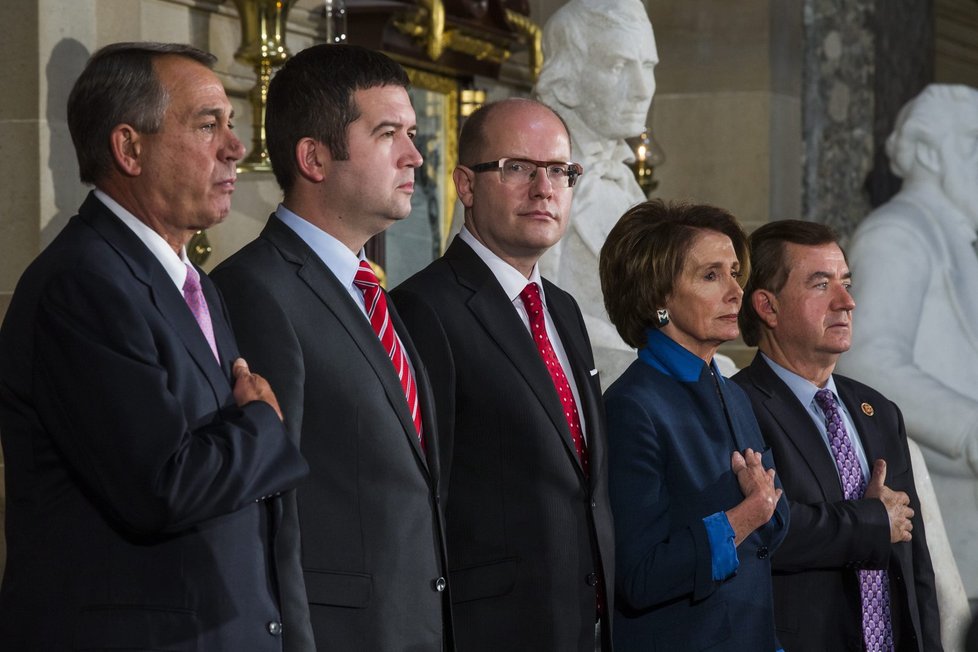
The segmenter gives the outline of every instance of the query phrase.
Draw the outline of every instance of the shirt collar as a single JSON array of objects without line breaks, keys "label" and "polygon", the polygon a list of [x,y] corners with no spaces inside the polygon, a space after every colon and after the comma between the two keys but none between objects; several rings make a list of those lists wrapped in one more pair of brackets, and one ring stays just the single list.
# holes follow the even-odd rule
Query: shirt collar
[{"label": "shirt collar", "polygon": [[361,260],[366,259],[362,248],[358,255],[354,254],[347,246],[325,231],[288,209],[283,204],[279,204],[275,213],[276,217],[297,234],[316,254],[345,287],[351,287]]},{"label": "shirt collar", "polygon": [[463,225],[459,233],[459,237],[472,248],[476,254],[490,269],[510,301],[515,301],[528,283],[534,282],[539,286],[542,302],[546,308],[546,299],[538,264],[534,264],[529,280],[511,265],[503,260],[482,243]]},{"label": "shirt collar", "polygon": [[[656,328],[651,328],[646,331],[647,344],[638,351],[639,358],[648,365],[671,377],[683,382],[695,382],[702,376],[705,364],[703,360],[680,345]],[[710,366],[719,382],[724,382],[722,375],[716,367],[715,362],[711,361]]]},{"label": "shirt collar", "polygon": [[159,234],[100,189],[96,188],[93,194],[139,238],[161,264],[178,289],[182,292],[187,273],[187,260],[185,246],[178,255],[166,240]]},{"label": "shirt collar", "polygon": [[[777,376],[781,379],[804,406],[808,407],[813,403],[815,395],[821,388],[808,380],[778,364],[762,352],[760,354]],[[833,376],[830,374],[825,387],[830,389],[835,397],[837,402],[842,403],[837,391]]]}]

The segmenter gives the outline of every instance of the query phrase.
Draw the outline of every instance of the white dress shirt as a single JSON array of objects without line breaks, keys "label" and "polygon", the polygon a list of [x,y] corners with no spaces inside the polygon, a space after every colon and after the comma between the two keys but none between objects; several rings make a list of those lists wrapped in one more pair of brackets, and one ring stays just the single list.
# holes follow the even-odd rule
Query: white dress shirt
[{"label": "white dress shirt", "polygon": [[531,332],[530,320],[520,294],[528,283],[534,282],[538,285],[542,302],[547,334],[555,353],[568,381],[580,416],[582,431],[586,439],[587,427],[575,378],[567,356],[548,309],[546,297],[538,265],[534,265],[529,279],[482,244],[464,225],[458,235],[479,257],[489,268],[509,299],[528,332]]}]

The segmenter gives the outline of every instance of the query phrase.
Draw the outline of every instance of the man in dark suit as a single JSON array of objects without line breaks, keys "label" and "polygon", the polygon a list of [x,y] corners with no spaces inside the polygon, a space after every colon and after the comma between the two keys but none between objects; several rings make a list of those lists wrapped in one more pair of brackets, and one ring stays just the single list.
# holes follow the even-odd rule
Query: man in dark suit
[{"label": "man in dark suit", "polygon": [[836,650],[938,651],[942,649],[934,577],[914,483],[903,418],[897,406],[870,387],[833,373],[838,357],[850,347],[853,309],[848,263],[833,231],[822,224],[782,220],[761,226],[751,237],[751,273],[740,318],[744,340],[760,349],[751,365],[733,377],[749,395],[764,437],[773,450],[776,466],[790,504],[791,529],[772,559],[775,617],[780,644],[792,652]]},{"label": "man in dark suit", "polygon": [[451,648],[443,527],[438,502],[439,482],[435,412],[425,370],[401,320],[380,289],[362,249],[367,241],[410,213],[415,170],[423,161],[414,144],[415,116],[406,88],[409,80],[400,66],[380,53],[352,46],[321,45],[299,52],[276,75],[269,90],[266,124],[271,162],[285,198],[258,238],[224,263],[212,274],[226,297],[242,350],[278,391],[289,434],[298,442],[313,471],[310,479],[291,497],[277,549],[289,573],[282,581],[286,649],[434,652]]},{"label": "man in dark suit", "polygon": [[468,652],[513,650],[593,652],[598,644],[610,649],[610,627],[595,627],[612,612],[613,532],[607,489],[606,445],[599,383],[581,313],[572,297],[540,277],[536,261],[561,237],[567,225],[573,185],[582,170],[570,159],[570,140],[562,120],[547,106],[530,100],[512,99],[485,106],[468,118],[459,140],[459,165],[452,174],[465,212],[464,228],[444,255],[392,292],[431,376],[439,422],[456,635],[460,649]]},{"label": "man in dark suit", "polygon": [[75,85],[68,102],[68,122],[78,155],[81,180],[96,187],[73,219],[21,277],[0,334],[0,423],[7,475],[7,562],[0,600],[0,648],[7,650],[281,650],[281,628],[271,544],[264,534],[274,530],[281,509],[275,494],[295,486],[308,468],[285,433],[275,396],[240,358],[217,291],[204,274],[186,262],[185,245],[196,230],[215,225],[227,215],[242,145],[230,129],[231,107],[220,82],[210,69],[213,56],[187,46],[145,43],[111,45],[95,53]]}]

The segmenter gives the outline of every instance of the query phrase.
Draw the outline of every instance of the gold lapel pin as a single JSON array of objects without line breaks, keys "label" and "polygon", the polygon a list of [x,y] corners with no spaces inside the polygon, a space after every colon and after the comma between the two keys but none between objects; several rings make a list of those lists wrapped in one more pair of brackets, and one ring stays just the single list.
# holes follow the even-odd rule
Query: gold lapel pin
[{"label": "gold lapel pin", "polygon": [[872,405],[868,403],[864,402],[861,404],[861,408],[864,414],[870,417],[874,415],[875,411]]}]

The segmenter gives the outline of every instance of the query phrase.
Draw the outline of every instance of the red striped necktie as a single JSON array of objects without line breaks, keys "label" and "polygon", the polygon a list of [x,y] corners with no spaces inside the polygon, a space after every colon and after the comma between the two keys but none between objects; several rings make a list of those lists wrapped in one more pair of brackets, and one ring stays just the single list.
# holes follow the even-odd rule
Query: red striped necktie
[{"label": "red striped necktie", "polygon": [[399,378],[414,424],[422,449],[425,445],[417,386],[401,342],[391,322],[385,295],[381,288],[377,277],[367,261],[361,261],[354,279],[354,285],[362,291],[368,318],[372,327],[386,351]]}]

